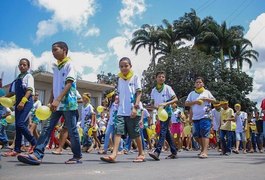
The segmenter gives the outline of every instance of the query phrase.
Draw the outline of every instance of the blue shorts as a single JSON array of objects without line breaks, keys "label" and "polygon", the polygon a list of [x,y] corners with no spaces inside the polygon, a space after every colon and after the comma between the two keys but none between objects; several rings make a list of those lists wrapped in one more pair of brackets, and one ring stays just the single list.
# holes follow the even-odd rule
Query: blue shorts
[{"label": "blue shorts", "polygon": [[194,138],[209,138],[210,134],[211,124],[211,119],[205,118],[198,120],[194,120],[193,122],[193,126],[194,130],[193,135]]},{"label": "blue shorts", "polygon": [[246,133],[244,132],[236,132],[236,141],[239,141],[246,142]]}]

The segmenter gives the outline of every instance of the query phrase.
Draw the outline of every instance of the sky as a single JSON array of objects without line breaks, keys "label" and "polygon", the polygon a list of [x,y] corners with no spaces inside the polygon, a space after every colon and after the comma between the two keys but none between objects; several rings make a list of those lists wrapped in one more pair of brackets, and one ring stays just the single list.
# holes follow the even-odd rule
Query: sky
[{"label": "sky", "polygon": [[253,44],[253,48],[259,52],[259,62],[254,62],[252,68],[244,67],[244,71],[248,73],[253,79],[253,91],[249,96],[250,99],[259,103],[265,96],[265,27],[265,1],[261,0],[152,0],[1,0],[0,7],[0,73],[4,73],[3,80],[3,85],[10,83],[18,72],[17,67],[19,59],[25,57],[31,60],[31,68],[35,70],[42,65],[49,71],[51,71],[51,66],[55,61],[51,52],[51,45],[57,41],[65,41],[69,47],[69,55],[75,63],[77,71],[82,75],[82,79],[94,82],[97,81],[96,75],[100,73],[116,73],[119,71],[118,66],[118,61],[121,57],[126,56],[131,58],[134,72],[140,75],[148,67],[151,58],[147,49],[141,49],[137,55],[131,50],[129,43],[133,32],[144,24],[157,25],[161,25],[164,18],[171,22],[178,19],[192,8],[196,10],[198,16],[202,18],[211,16],[219,23],[226,21],[228,26],[239,25],[243,26],[245,30],[245,37],[249,39]]}]

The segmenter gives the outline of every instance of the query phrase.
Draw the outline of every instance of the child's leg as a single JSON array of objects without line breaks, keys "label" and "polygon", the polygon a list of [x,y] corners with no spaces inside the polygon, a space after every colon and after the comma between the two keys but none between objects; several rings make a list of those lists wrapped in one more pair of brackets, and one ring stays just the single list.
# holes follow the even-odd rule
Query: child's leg
[{"label": "child's leg", "polygon": [[62,112],[58,111],[52,113],[50,120],[48,120],[48,123],[46,127],[44,127],[38,140],[35,148],[34,149],[34,154],[38,159],[42,159],[44,156],[44,154],[45,148],[48,143],[52,132],[54,128],[62,114]]},{"label": "child's leg", "polygon": [[71,149],[73,153],[73,157],[76,158],[81,158],[82,156],[81,151],[81,147],[79,135],[77,130],[76,121],[76,111],[67,111],[63,112],[65,120],[65,123],[69,133],[71,144]]},{"label": "child's leg", "polygon": [[138,156],[139,156],[143,155],[144,157],[144,153],[143,149],[141,136],[140,136],[135,139],[138,149]]}]

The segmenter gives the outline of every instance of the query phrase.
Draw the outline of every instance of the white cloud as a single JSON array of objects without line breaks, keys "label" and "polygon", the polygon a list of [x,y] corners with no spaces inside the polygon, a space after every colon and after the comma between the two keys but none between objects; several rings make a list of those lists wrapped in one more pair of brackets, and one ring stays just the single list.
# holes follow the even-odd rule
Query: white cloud
[{"label": "white cloud", "polygon": [[136,16],[141,16],[144,11],[145,13],[146,9],[144,0],[122,0],[123,8],[121,9],[119,13],[118,22],[122,25],[130,26],[130,27],[134,26],[133,21],[133,20],[135,17]]},{"label": "white cloud", "polygon": [[[70,30],[74,31],[78,33],[84,29],[87,25],[88,23],[88,19],[95,14],[96,9],[96,5],[94,0],[66,0],[68,1],[62,0],[37,0],[33,3],[43,8],[53,13],[51,19],[41,21],[38,26],[38,29],[36,35],[37,42],[41,40],[45,37],[50,36],[56,33],[55,29],[54,28],[59,26],[63,28],[63,29]],[[52,31],[49,30],[50,27],[52,27]]]},{"label": "white cloud", "polygon": [[58,32],[58,27],[56,23],[54,21],[50,20],[43,20],[45,21],[40,21],[38,24],[38,28],[36,34],[36,38],[35,42],[38,43],[44,39],[45,37],[54,35],[55,34]]},{"label": "white cloud", "polygon": [[151,58],[151,57],[146,49],[140,49],[137,56],[132,50],[131,52],[131,47],[129,44],[129,39],[124,37],[116,37],[112,39],[111,39],[108,44],[108,48],[110,48],[115,56],[117,56],[117,61],[123,57],[125,57],[125,56],[130,58],[132,62],[132,68],[135,73],[141,77],[143,70],[147,69],[149,65]]},{"label": "white cloud", "polygon": [[89,29],[88,30],[84,35],[85,37],[92,36],[99,36],[100,34],[100,29],[96,27],[93,27]]},{"label": "white cloud", "polygon": [[[31,69],[36,70],[40,65],[44,65],[47,71],[52,72],[52,64],[56,62],[51,52],[47,51],[43,52],[39,57],[36,56],[28,49],[21,48],[14,44],[15,43],[11,43],[4,45],[1,41],[0,54],[0,73],[4,72],[3,85],[7,84],[13,81],[15,77],[15,70],[17,67],[19,60],[24,57],[29,59],[31,62]],[[90,70],[90,72],[85,74],[81,74],[83,79],[95,82],[97,79],[97,74],[101,65],[106,58],[108,54],[102,53],[94,54],[90,52],[73,52],[69,51],[69,55],[75,63],[75,67],[77,71],[81,73],[84,72],[84,67],[88,67]]]},{"label": "white cloud", "polygon": [[265,28],[264,24],[265,20],[265,13],[259,15],[256,19],[251,22],[249,26],[249,30],[246,34],[245,37],[251,41],[253,45],[253,49],[254,49],[259,52],[259,61],[257,62],[253,62],[253,65],[251,69],[248,69],[248,67],[244,68],[247,73],[252,77],[253,77],[253,91],[248,97],[252,100],[258,102],[257,108],[261,107],[260,106],[261,100],[265,98],[265,80],[264,82],[265,73],[264,69],[265,69]]}]

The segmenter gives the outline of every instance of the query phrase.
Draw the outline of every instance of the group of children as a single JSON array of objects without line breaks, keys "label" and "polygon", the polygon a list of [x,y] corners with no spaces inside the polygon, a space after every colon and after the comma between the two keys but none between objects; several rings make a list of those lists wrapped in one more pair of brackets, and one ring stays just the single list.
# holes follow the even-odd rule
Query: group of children
[{"label": "group of children", "polygon": [[[99,158],[103,161],[110,163],[116,162],[118,154],[122,153],[126,153],[130,150],[132,139],[139,152],[133,162],[144,162],[146,158],[144,149],[148,146],[151,151],[147,154],[155,160],[160,160],[160,155],[165,145],[169,148],[171,153],[165,158],[170,159],[177,159],[177,153],[181,148],[184,143],[189,150],[195,143],[193,139],[199,144],[200,150],[198,157],[202,159],[207,158],[210,139],[220,137],[220,146],[222,150],[222,155],[229,155],[232,151],[233,135],[235,131],[236,143],[233,152],[238,153],[240,146],[240,142],[245,140],[246,123],[246,113],[240,111],[240,103],[235,106],[236,113],[229,107],[227,101],[221,103],[217,102],[209,90],[204,88],[204,79],[201,77],[196,78],[195,85],[195,89],[189,93],[185,102],[185,106],[190,108],[189,112],[177,107],[178,99],[174,91],[169,85],[165,84],[166,76],[165,71],[160,71],[156,73],[156,85],[150,93],[151,101],[147,107],[141,102],[142,90],[140,78],[132,71],[132,65],[131,60],[127,57],[121,58],[119,62],[120,73],[118,75],[118,80],[116,90],[108,93],[104,101],[105,110],[100,115],[101,122],[97,122],[97,114],[94,108],[90,103],[91,93],[82,93],[82,103],[80,130],[77,125],[78,119],[77,108],[78,110],[76,79],[74,65],[68,55],[68,47],[66,43],[61,41],[52,44],[52,52],[57,62],[53,69],[53,87],[48,105],[53,112],[47,124],[42,130],[40,136],[36,139],[33,135],[34,130],[29,131],[26,120],[33,106],[34,84],[34,80],[32,76],[28,71],[30,67],[29,61],[25,58],[19,60],[19,68],[21,73],[18,77],[11,85],[10,92],[6,97],[10,97],[15,94],[16,96],[15,111],[15,121],[16,131],[15,146],[13,150],[4,154],[4,156],[16,156],[20,162],[32,165],[39,165],[44,157],[46,147],[49,143],[50,137],[59,120],[63,118],[66,131],[62,136],[66,138],[59,138],[63,143],[69,134],[70,146],[74,156],[65,162],[67,164],[73,164],[82,163],[82,152],[90,152],[93,144],[99,148],[98,153],[106,155]],[[30,153],[22,154],[20,148],[21,146],[22,135],[28,140],[32,148]],[[98,132],[104,132],[104,147],[101,149],[101,142],[98,137]],[[153,122],[148,110],[157,112],[158,116],[156,116],[157,121]],[[159,119],[159,113],[164,109],[167,115],[166,119]],[[111,147],[112,151],[111,155],[107,155],[107,150]],[[246,150],[246,146],[243,142],[243,149]],[[210,109],[214,103],[214,110]],[[157,131],[156,135],[150,132]],[[234,121],[237,125],[234,129]],[[191,134],[191,123],[192,125],[192,137]],[[55,154],[61,151],[54,151]],[[264,150],[260,148],[260,153]],[[110,145],[112,141],[112,148]]]}]

